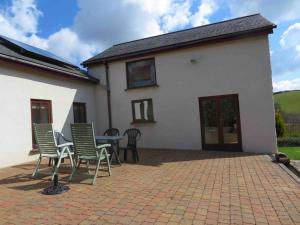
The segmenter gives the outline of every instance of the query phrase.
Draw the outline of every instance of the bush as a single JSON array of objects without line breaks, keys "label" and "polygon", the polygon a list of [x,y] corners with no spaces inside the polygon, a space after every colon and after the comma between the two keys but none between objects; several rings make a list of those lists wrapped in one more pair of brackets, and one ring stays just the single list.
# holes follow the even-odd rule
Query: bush
[{"label": "bush", "polygon": [[276,130],[277,137],[284,137],[286,133],[287,128],[286,127],[284,120],[281,114],[279,113],[275,113]]},{"label": "bush", "polygon": [[274,103],[274,108],[276,113],[281,113],[282,111],[280,104],[277,102]]},{"label": "bush", "polygon": [[279,138],[277,139],[277,143],[279,147],[296,147],[300,146],[300,138],[298,137],[285,137],[283,138]]}]

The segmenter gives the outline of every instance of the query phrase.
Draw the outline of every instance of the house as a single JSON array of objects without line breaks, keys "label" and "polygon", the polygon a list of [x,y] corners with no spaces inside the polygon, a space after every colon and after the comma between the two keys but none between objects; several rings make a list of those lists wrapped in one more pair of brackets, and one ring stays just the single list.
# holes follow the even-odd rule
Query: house
[{"label": "house", "polygon": [[35,141],[32,134],[32,123],[44,123],[53,122],[54,128],[70,136],[70,123],[75,121],[82,122],[87,121],[96,123],[96,116],[94,108],[96,103],[95,94],[98,80],[81,72],[79,68],[66,61],[55,56],[50,53],[2,36],[0,38],[0,101],[1,107],[0,111],[1,119],[0,142],[0,167],[13,165],[36,159],[33,149],[35,149]]},{"label": "house", "polygon": [[130,126],[139,128],[143,134],[140,146],[145,148],[235,150],[240,151],[272,153],[276,151],[276,138],[274,126],[274,109],[272,97],[272,86],[268,36],[276,26],[258,14],[185,30],[115,45],[83,63],[87,68],[90,75],[95,77],[108,86],[107,90],[101,86],[97,86],[96,97],[96,104],[97,116],[97,126],[101,132],[110,124],[123,130]]},{"label": "house", "polygon": [[237,151],[264,153],[276,153],[276,142],[270,59],[268,37],[276,26],[259,14],[255,14],[221,22],[115,45],[101,53],[83,62],[82,65],[87,68],[87,75],[75,66],[54,56],[41,53],[36,49],[32,50],[27,45],[17,48],[12,40],[1,38],[0,73],[0,101],[3,105],[1,114],[3,129],[0,141],[1,151],[5,152],[5,157],[1,157],[1,166],[14,164],[28,160],[28,152],[32,147],[33,141],[31,127],[32,122],[53,122],[55,129],[62,130],[66,136],[70,136],[69,125],[72,121],[83,122],[94,122],[97,133],[101,134],[109,127],[115,127],[123,131],[130,127],[137,127],[143,134],[138,146],[144,148]]}]

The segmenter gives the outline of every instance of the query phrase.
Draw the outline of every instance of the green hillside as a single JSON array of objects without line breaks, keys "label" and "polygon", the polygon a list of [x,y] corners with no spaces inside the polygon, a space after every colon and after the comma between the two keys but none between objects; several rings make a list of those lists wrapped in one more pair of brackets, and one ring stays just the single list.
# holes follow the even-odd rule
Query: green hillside
[{"label": "green hillside", "polygon": [[288,91],[274,94],[274,101],[279,103],[280,106],[283,111],[287,113],[299,113],[300,115],[300,90],[296,90],[294,91]]}]

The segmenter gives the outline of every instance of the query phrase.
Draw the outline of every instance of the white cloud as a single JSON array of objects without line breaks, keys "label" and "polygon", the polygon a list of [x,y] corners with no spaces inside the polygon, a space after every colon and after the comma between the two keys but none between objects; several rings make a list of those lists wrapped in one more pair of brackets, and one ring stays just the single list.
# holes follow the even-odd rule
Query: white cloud
[{"label": "white cloud", "polygon": [[60,56],[73,62],[78,60],[78,56],[80,56],[80,59],[86,59],[92,57],[94,53],[95,55],[96,46],[91,45],[84,43],[80,40],[75,32],[68,28],[64,28],[50,36],[47,41],[48,45],[48,50]]},{"label": "white cloud", "polygon": [[23,33],[15,28],[6,17],[1,14],[0,15],[0,22],[1,34],[5,34],[6,36],[13,37],[19,37],[23,36]]},{"label": "white cloud", "polygon": [[272,65],[274,76],[285,76],[289,75],[300,74],[300,23],[295,23],[291,25],[282,33],[279,43],[280,48],[275,50],[271,56],[272,64]]},{"label": "white cloud", "polygon": [[117,0],[104,2],[100,7],[94,8],[99,4],[98,0],[92,0],[88,1],[82,0],[77,0],[79,8],[79,11],[75,20],[74,27],[80,38],[88,42],[96,43],[103,48],[111,46],[113,44],[161,34],[167,32],[183,28],[190,23],[191,7],[192,0],[162,0],[158,1],[148,0]]},{"label": "white cloud", "polygon": [[219,0],[220,4],[226,4],[229,9],[233,17],[237,17],[259,12],[271,20],[277,23],[284,21],[288,21],[293,20],[300,18],[300,0],[271,0],[273,1],[265,0],[243,0],[245,1],[237,0]]},{"label": "white cloud", "polygon": [[13,0],[11,6],[8,7],[0,12],[0,24],[1,34],[26,43],[52,52],[76,64],[78,64],[85,59],[89,58],[94,54],[97,49],[97,47],[91,44],[84,43],[79,39],[77,34],[70,28],[64,28],[46,38],[42,38],[38,36],[38,23],[39,17],[43,14],[37,9],[35,0]]},{"label": "white cloud", "polygon": [[0,11],[0,24],[1,34],[38,47],[45,49],[47,49],[48,45],[46,40],[41,38],[37,36],[38,24],[38,19],[42,14],[36,7],[34,0],[13,0],[12,5],[4,10]]},{"label": "white cloud", "polygon": [[[78,0],[79,11],[74,21],[73,26],[63,28],[46,38],[39,37],[38,30],[39,19],[42,14],[37,8],[35,0],[12,0],[11,5],[0,12],[0,25],[1,33],[12,38],[52,52],[74,63],[78,64],[100,51],[116,43],[160,34],[169,30],[184,26],[188,23],[189,1],[175,0],[163,0],[156,2],[149,0],[119,0],[106,2],[100,5],[98,0],[89,0],[91,1]],[[180,9],[181,3],[185,6],[185,11],[182,13]]]},{"label": "white cloud", "polygon": [[283,33],[281,37],[280,42],[281,47],[285,48],[289,48],[294,47],[298,45],[300,45],[300,23],[295,23],[288,27],[288,29]]},{"label": "white cloud", "polygon": [[199,4],[198,11],[192,16],[191,21],[193,26],[199,26],[204,25],[209,23],[209,17],[214,13],[215,13],[218,8],[218,6],[214,0],[201,0],[203,1]]},{"label": "white cloud", "polygon": [[176,29],[181,29],[185,27],[186,25],[190,23],[190,18],[191,14],[190,10],[191,6],[191,2],[190,1],[186,1],[184,2],[174,2],[171,6],[170,10],[169,11],[166,15],[163,15],[161,21],[162,21],[161,25],[164,32],[174,31]]},{"label": "white cloud", "polygon": [[300,56],[300,45],[296,45],[296,51],[297,53],[296,58],[298,59]]},{"label": "white cloud", "polygon": [[148,0],[123,0],[124,5],[129,4],[133,4],[138,6],[144,11],[148,13],[155,14],[156,16],[160,16],[171,10],[171,7],[174,2],[174,0],[162,0],[158,1]]},{"label": "white cloud", "polygon": [[30,33],[36,34],[37,33],[38,23],[38,19],[42,14],[42,12],[37,9],[35,2],[35,0],[12,0],[12,5],[7,16],[12,25],[25,34]]},{"label": "white cloud", "polygon": [[[93,43],[103,48],[105,48],[117,43],[154,35],[162,33],[159,25],[156,20],[156,13],[152,13],[151,9],[151,5],[143,6],[141,2],[116,0],[103,2],[99,8],[98,6],[100,1],[96,0],[84,1],[86,0],[78,0],[79,11],[75,19],[74,29],[82,40],[89,43]],[[95,7],[96,5],[97,9],[96,11]]]},{"label": "white cloud", "polygon": [[[74,24],[70,27],[65,27],[54,33],[47,38],[43,38],[39,37],[39,19],[43,14],[37,7],[36,0],[12,0],[11,6],[0,11],[0,28],[2,34],[27,43],[53,52],[77,64],[82,61],[112,45],[118,43],[156,35],[184,28],[188,26],[197,26],[209,23],[212,16],[221,8],[229,8],[232,17],[240,16],[254,12],[260,11],[267,17],[278,21],[289,20],[298,18],[300,14],[295,12],[299,11],[300,7],[299,1],[295,0],[286,1],[276,0],[271,6],[267,0],[242,1],[236,0],[164,0],[157,1],[151,0],[125,0],[103,1],[100,5],[99,0],[77,0],[79,10],[74,20]],[[295,34],[297,25],[289,30],[282,37],[282,46],[285,45],[285,49],[293,49],[293,57],[300,59],[300,45]],[[280,58],[275,50],[272,55],[273,58]],[[290,46],[292,41],[299,44],[293,44],[293,47],[287,47],[287,42]],[[298,66],[293,64],[289,70],[291,71]],[[196,11],[192,13],[192,8],[196,3]]]},{"label": "white cloud", "polygon": [[289,90],[300,90],[300,78],[295,78],[297,79],[288,80],[284,80],[276,82],[273,82],[273,91],[275,92]]}]

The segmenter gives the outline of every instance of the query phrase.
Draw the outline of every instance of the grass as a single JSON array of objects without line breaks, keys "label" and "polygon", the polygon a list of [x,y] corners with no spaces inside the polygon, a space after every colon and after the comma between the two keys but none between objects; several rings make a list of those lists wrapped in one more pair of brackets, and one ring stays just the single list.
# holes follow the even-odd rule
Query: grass
[{"label": "grass", "polygon": [[296,160],[300,160],[300,147],[279,147],[278,150],[279,151],[284,153],[287,154],[290,159]]},{"label": "grass", "polygon": [[298,90],[294,90],[296,91],[290,91],[274,94],[274,101],[278,103],[283,111],[287,113],[300,113],[300,106],[299,101],[300,103],[300,91]]}]

